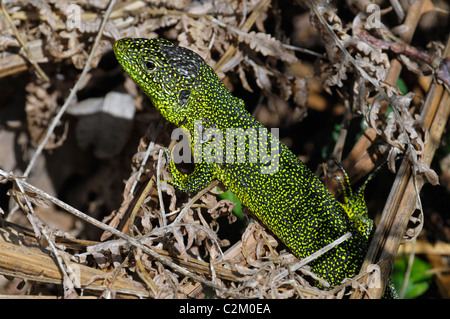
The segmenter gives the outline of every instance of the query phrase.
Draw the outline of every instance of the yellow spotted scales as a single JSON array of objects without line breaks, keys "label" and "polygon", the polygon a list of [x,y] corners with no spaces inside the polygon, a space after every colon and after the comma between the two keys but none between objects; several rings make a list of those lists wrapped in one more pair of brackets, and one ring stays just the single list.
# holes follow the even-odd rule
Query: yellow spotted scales
[{"label": "yellow spotted scales", "polygon": [[[351,237],[336,247],[310,262],[311,270],[333,286],[338,285],[345,279],[358,274],[367,250],[372,230],[372,221],[368,218],[362,190],[345,197],[344,203],[338,202],[328,191],[323,184],[289,149],[268,132],[266,144],[277,140],[278,152],[277,164],[275,173],[261,173],[268,164],[261,159],[255,162],[249,160],[249,154],[243,162],[237,161],[235,156],[233,162],[222,160],[210,162],[203,161],[196,163],[194,171],[188,175],[180,173],[168,153],[169,165],[173,185],[185,192],[195,192],[209,185],[214,179],[218,179],[229,189],[299,258],[304,258],[330,244],[348,232],[352,233]],[[246,109],[243,101],[233,96],[225,87],[211,67],[207,65],[201,57],[191,50],[177,46],[164,39],[125,38],[116,42],[114,48],[115,55],[123,68],[149,97],[154,105],[168,121],[191,132],[192,142],[197,123],[201,123],[201,130],[213,128],[225,136],[230,128],[265,130],[264,128]],[[253,148],[249,138],[243,141],[246,152],[251,152]],[[395,297],[395,290],[390,283],[387,290],[387,296]],[[220,159],[226,154],[214,154]],[[209,141],[202,141],[204,147]],[[258,148],[257,154],[262,155]],[[222,143],[226,144],[224,137]]]}]

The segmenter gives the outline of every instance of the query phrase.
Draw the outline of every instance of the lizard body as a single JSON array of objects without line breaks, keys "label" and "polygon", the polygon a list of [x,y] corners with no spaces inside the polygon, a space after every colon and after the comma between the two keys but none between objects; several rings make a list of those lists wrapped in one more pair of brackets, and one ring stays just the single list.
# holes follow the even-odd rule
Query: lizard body
[{"label": "lizard body", "polygon": [[[187,176],[179,172],[168,153],[169,168],[172,178],[171,183],[181,190],[187,192],[195,192],[209,185],[214,179],[218,179],[229,189],[299,258],[305,258],[349,232],[353,235],[336,247],[310,262],[311,270],[332,285],[338,285],[345,279],[358,274],[369,244],[373,223],[368,217],[363,192],[365,185],[353,195],[346,197],[345,203],[338,202],[328,191],[320,180],[283,144],[260,124],[245,108],[244,102],[231,94],[213,70],[199,55],[188,49],[177,46],[164,39],[127,39],[116,41],[114,51],[119,62],[124,69],[150,98],[154,105],[168,121],[191,132],[192,148],[199,142],[203,150],[209,147],[212,161],[198,161],[193,172]],[[232,151],[242,146],[246,154],[239,158],[237,152],[230,155],[230,141],[234,141]],[[210,129],[206,139],[195,140],[195,130],[204,131]],[[227,139],[232,132],[247,132],[243,139]],[[271,146],[270,156],[260,146]],[[219,143],[213,144],[216,136],[221,136]],[[256,140],[251,138],[251,133],[256,134]]]}]

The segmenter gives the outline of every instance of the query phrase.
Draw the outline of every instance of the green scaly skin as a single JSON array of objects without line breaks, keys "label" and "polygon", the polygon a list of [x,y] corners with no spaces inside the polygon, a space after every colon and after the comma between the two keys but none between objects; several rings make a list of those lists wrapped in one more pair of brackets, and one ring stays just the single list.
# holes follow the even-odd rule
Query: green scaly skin
[{"label": "green scaly skin", "polygon": [[[196,192],[209,185],[214,179],[218,179],[229,189],[299,258],[304,258],[324,247],[350,231],[353,235],[338,246],[310,262],[312,271],[333,286],[339,285],[343,279],[355,276],[359,271],[367,250],[373,226],[372,221],[368,218],[363,193],[364,187],[354,195],[347,196],[343,204],[337,201],[328,191],[321,181],[283,144],[279,142],[279,169],[273,174],[263,174],[261,169],[266,166],[259,161],[253,164],[248,158],[242,163],[198,162],[190,175],[180,173],[169,156],[169,168],[172,178],[172,184],[184,192]],[[224,137],[224,149],[227,128],[264,128],[245,108],[244,102],[231,94],[213,71],[200,56],[188,49],[176,46],[164,39],[127,39],[116,41],[114,48],[115,55],[123,68],[150,98],[154,105],[168,121],[188,130],[193,137],[194,121],[201,121],[203,129],[212,128],[219,129]],[[396,297],[392,285],[388,285],[388,296]],[[249,139],[245,139],[245,150],[249,150]],[[268,141],[277,139],[269,133]],[[204,146],[212,141],[203,141]]]}]

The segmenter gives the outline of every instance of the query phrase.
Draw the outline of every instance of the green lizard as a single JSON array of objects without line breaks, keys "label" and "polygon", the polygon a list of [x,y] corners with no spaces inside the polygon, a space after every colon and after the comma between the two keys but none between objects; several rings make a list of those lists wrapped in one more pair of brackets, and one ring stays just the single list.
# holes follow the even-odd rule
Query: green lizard
[{"label": "green lizard", "polygon": [[[245,108],[244,102],[230,93],[213,70],[201,57],[191,50],[177,46],[164,39],[125,38],[115,42],[114,51],[118,61],[124,69],[149,97],[154,105],[168,121],[191,132],[191,144],[193,149],[199,142],[203,149],[215,143],[213,137],[221,135],[222,139],[210,153],[214,160],[196,162],[194,170],[189,176],[179,172],[168,152],[169,171],[172,177],[171,183],[184,192],[195,192],[209,185],[216,178],[229,189],[299,258],[305,258],[349,232],[352,236],[336,247],[310,262],[312,271],[333,286],[338,285],[345,279],[358,274],[369,244],[373,222],[368,218],[363,192],[365,185],[357,192],[346,197],[345,203],[338,202],[328,191],[323,184],[289,149],[266,130]],[[251,133],[252,128],[258,135],[256,143],[252,138],[237,139],[236,148],[243,147],[247,153],[243,158],[235,154],[228,157],[229,148],[225,136],[230,135],[230,129],[241,129]],[[195,131],[209,129],[215,133],[202,138],[195,140]],[[271,161],[258,145],[263,146],[271,145]],[[395,297],[395,291],[392,285],[388,285],[388,295]],[[221,153],[225,147],[227,153]],[[260,157],[255,162],[254,156]],[[197,154],[194,148],[194,159]]]}]

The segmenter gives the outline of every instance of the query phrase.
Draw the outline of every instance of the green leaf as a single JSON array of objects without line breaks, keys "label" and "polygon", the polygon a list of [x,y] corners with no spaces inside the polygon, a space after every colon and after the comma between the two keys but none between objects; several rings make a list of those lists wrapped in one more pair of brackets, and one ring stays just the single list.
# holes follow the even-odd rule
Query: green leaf
[{"label": "green leaf", "polygon": [[341,125],[342,124],[338,123],[336,125],[335,123],[332,133],[332,138],[334,142],[336,142],[339,136],[339,134],[341,129]]},{"label": "green leaf", "polygon": [[396,84],[402,94],[404,95],[408,93],[408,89],[406,84],[402,78],[398,78],[397,82]]},{"label": "green leaf", "polygon": [[240,200],[229,190],[228,190],[223,193],[216,195],[221,199],[225,199],[230,201],[236,204],[232,211],[239,219],[243,220],[246,218],[245,217],[242,210],[242,204]]},{"label": "green leaf", "polygon": [[[405,292],[404,298],[407,299],[417,298],[418,297],[427,291],[430,285],[432,274],[426,273],[426,271],[432,268],[430,264],[418,258],[415,258],[412,265],[411,274]],[[394,264],[394,270],[391,278],[399,292],[403,284],[405,274],[408,262],[409,255],[401,255],[397,256],[396,260]]]}]

